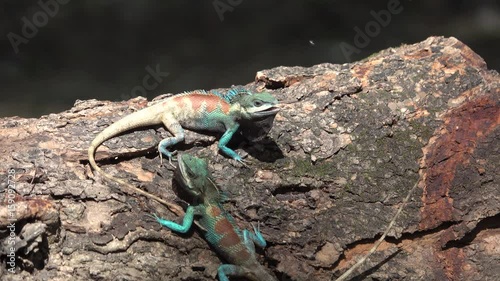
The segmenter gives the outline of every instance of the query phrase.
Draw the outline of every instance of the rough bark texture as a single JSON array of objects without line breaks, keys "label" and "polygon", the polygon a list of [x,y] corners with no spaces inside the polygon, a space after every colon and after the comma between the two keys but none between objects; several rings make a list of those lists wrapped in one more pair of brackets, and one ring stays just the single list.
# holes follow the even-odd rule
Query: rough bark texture
[{"label": "rough bark texture", "polygon": [[[207,157],[219,185],[230,197],[225,206],[240,226],[248,228],[259,221],[269,247],[259,253],[261,261],[274,271],[280,280],[330,280],[341,274],[372,246],[390,220],[409,189],[419,180],[419,186],[386,241],[365,265],[353,275],[353,280],[494,280],[500,271],[500,145],[499,74],[487,69],[485,61],[455,38],[432,37],[420,43],[382,51],[360,62],[342,65],[324,64],[308,67],[279,67],[258,72],[255,82],[246,86],[251,89],[271,91],[285,106],[276,117],[269,137],[254,144],[237,137],[230,145],[251,162],[248,170],[217,153],[216,137],[188,133],[186,142],[175,149]],[[9,226],[8,182],[16,191],[15,233],[19,236],[15,275],[8,272],[8,231],[0,233],[3,280],[214,280],[221,261],[208,245],[198,229],[183,236],[173,233],[144,216],[149,211],[173,220],[180,220],[161,205],[139,196],[122,193],[118,186],[92,174],[86,159],[87,147],[97,133],[116,120],[147,105],[147,99],[137,98],[125,102],[79,101],[68,111],[35,119],[7,118],[0,120],[1,181],[5,199],[0,208],[1,227]],[[179,202],[172,188],[172,168],[161,166],[155,150],[157,142],[167,134],[163,128],[149,128],[112,139],[99,149],[97,157],[105,170],[166,199]]]}]

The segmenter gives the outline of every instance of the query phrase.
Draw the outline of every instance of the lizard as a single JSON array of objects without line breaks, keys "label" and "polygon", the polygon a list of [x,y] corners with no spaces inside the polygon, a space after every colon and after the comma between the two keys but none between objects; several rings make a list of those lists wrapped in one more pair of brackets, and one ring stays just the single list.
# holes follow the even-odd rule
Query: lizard
[{"label": "lizard", "polygon": [[277,114],[279,110],[278,101],[268,92],[256,93],[240,88],[233,88],[224,94],[214,91],[197,90],[172,96],[158,103],[128,115],[112,124],[97,135],[88,149],[88,157],[91,167],[103,176],[149,198],[153,199],[167,206],[170,210],[179,215],[183,214],[182,209],[176,205],[165,201],[158,197],[104,172],[96,163],[95,154],[98,147],[107,140],[130,130],[155,125],[163,124],[173,136],[161,140],[158,146],[160,161],[165,154],[171,165],[172,153],[166,149],[184,140],[184,128],[196,131],[207,131],[224,132],[219,140],[218,147],[224,154],[245,165],[243,159],[233,150],[226,146],[239,127],[239,121],[258,120]]},{"label": "lizard", "polygon": [[269,273],[266,268],[256,260],[255,245],[264,248],[267,244],[260,231],[260,227],[253,227],[253,232],[246,230],[241,231],[236,225],[232,216],[224,210],[221,204],[224,198],[216,185],[208,167],[207,161],[189,154],[181,154],[178,160],[178,166],[174,174],[174,180],[180,185],[180,191],[185,193],[191,198],[192,204],[188,206],[182,224],[160,218],[155,214],[150,215],[161,225],[179,233],[185,233],[191,228],[196,216],[201,218],[195,219],[205,232],[205,238],[213,247],[229,264],[223,264],[218,267],[219,281],[229,281],[228,276],[245,277],[253,281],[277,281],[276,277]]}]

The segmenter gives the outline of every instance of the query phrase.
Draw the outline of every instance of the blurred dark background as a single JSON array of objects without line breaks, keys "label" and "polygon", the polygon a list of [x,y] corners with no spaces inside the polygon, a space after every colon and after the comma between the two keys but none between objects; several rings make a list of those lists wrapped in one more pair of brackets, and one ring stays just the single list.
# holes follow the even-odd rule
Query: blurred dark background
[{"label": "blurred dark background", "polygon": [[[175,93],[195,89],[210,89],[252,82],[257,71],[282,65],[291,66],[307,66],[327,62],[339,64],[359,60],[383,49],[421,41],[432,35],[453,36],[465,43],[485,59],[490,69],[500,70],[500,1],[488,0],[435,0],[333,1],[321,0],[299,1],[227,0],[192,1],[58,0],[2,0],[0,14],[0,91],[1,95],[0,116],[12,116],[37,117],[41,115],[65,110],[71,107],[77,99],[90,99],[125,100],[141,94],[149,99],[163,93]],[[355,41],[356,32],[366,27],[372,28],[367,42]],[[376,22],[374,15],[381,15],[381,24]]]}]

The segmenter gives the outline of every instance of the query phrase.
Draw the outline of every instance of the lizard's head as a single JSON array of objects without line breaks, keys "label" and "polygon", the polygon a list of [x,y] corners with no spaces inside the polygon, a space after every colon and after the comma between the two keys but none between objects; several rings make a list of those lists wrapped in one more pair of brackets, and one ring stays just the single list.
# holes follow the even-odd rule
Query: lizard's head
[{"label": "lizard's head", "polygon": [[183,154],[178,157],[178,166],[175,172],[175,178],[181,186],[184,191],[197,198],[207,193],[208,189],[216,187],[215,186],[212,176],[208,168],[208,164],[206,160],[193,156],[189,154]]},{"label": "lizard's head", "polygon": [[261,93],[257,93],[246,95],[241,96],[236,102],[240,105],[241,111],[241,117],[244,119],[262,119],[272,115],[276,115],[279,111],[278,103],[277,99],[270,94],[271,93],[263,92]]}]

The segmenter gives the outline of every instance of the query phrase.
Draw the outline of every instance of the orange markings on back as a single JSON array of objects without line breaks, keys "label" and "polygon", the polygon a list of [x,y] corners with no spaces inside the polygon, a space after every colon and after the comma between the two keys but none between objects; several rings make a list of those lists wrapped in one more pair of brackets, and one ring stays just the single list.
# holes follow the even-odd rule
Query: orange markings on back
[{"label": "orange markings on back", "polygon": [[220,216],[222,214],[222,210],[221,212],[220,208],[213,206],[208,206],[206,211],[208,215],[215,218],[216,217]]},{"label": "orange markings on back", "polygon": [[222,236],[221,240],[219,242],[219,246],[227,248],[238,244],[241,243],[240,237],[237,234],[234,230],[232,225],[231,224],[228,220],[224,218],[216,222],[214,229],[216,233]]},{"label": "orange markings on back", "polygon": [[246,247],[242,247],[238,252],[236,252],[234,256],[239,260],[242,261],[246,261],[250,259],[251,257],[251,255]]},{"label": "orange markings on back", "polygon": [[189,99],[192,105],[192,110],[199,110],[203,106],[205,106],[207,112],[212,112],[217,109],[220,108],[221,111],[226,114],[229,113],[230,105],[219,97],[215,95],[207,94],[191,94],[187,96],[183,96],[183,98]]}]

